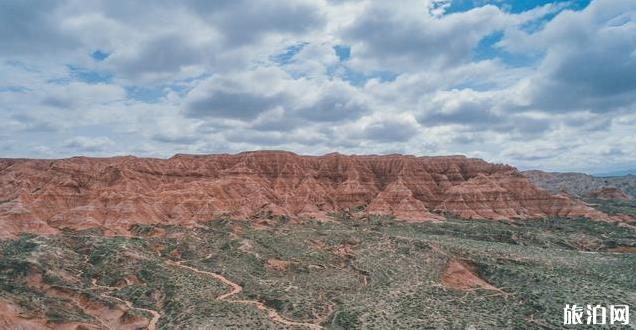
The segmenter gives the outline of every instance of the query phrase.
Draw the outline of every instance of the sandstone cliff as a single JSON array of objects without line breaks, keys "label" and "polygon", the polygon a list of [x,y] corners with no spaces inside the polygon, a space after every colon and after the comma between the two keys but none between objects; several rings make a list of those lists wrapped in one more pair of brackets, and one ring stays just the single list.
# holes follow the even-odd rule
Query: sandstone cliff
[{"label": "sandstone cliff", "polygon": [[537,188],[512,167],[459,156],[439,157],[420,157],[396,155],[378,156],[348,156],[337,154],[318,156],[301,156],[288,152],[264,151],[205,156],[177,155],[169,159],[154,159],[130,157],[98,158],[77,157],[59,160],[0,159],[0,236],[9,236],[21,232],[52,234],[64,228],[78,229],[100,227],[111,233],[125,233],[132,224],[166,223],[179,224],[193,224],[225,215],[237,218],[252,218],[267,215],[284,215],[294,218],[326,218],[330,212],[364,206],[368,213],[392,214],[399,218],[411,220],[426,220],[441,219],[440,213],[449,213],[463,218],[498,219],[556,216],[569,217],[583,216],[606,220],[606,215],[566,196],[554,195]]}]

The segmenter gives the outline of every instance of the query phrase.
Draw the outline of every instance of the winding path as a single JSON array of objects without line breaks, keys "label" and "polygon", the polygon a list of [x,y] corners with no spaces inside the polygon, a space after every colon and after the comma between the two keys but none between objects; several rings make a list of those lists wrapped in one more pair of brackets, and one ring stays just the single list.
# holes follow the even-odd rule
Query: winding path
[{"label": "winding path", "polygon": [[[238,304],[250,305],[254,306],[259,310],[267,312],[268,317],[273,321],[288,326],[295,326],[308,328],[314,330],[320,330],[324,328],[316,323],[301,322],[290,320],[281,315],[278,311],[273,308],[267,306],[261,302],[254,300],[231,300],[230,298],[242,292],[243,288],[238,284],[231,281],[219,274],[202,270],[183,264],[186,260],[177,262],[171,261],[166,261],[167,264],[185,269],[197,273],[209,276],[221,282],[230,288],[230,291],[219,296],[216,299]],[[104,293],[101,296],[116,300],[124,304],[131,309],[135,309],[147,312],[151,314],[153,318],[149,321],[148,330],[155,330],[161,314],[154,310],[138,307],[134,307],[132,302]],[[111,291],[120,289],[115,287],[103,286],[97,284],[97,280],[93,279],[91,283],[93,288],[99,288]],[[325,316],[317,321],[325,320]],[[332,306],[330,306],[330,311],[332,310]]]},{"label": "winding path", "polygon": [[153,316],[148,325],[148,329],[151,330],[155,330],[159,319],[161,316],[157,311],[149,309],[144,308],[136,307],[133,306],[132,302],[108,295],[102,295],[116,300],[117,300],[125,304],[128,308],[133,309],[144,311],[149,313]]},{"label": "winding path", "polygon": [[216,299],[238,304],[253,305],[259,310],[266,311],[270,320],[289,326],[296,326],[305,327],[314,330],[319,330],[324,328],[318,324],[292,321],[282,316],[278,311],[273,308],[269,307],[258,301],[252,300],[230,300],[229,298],[241,292],[242,292],[242,287],[219,274],[211,272],[200,270],[182,263],[186,260],[177,262],[169,261],[169,264],[189,270],[193,272],[210,276],[222,282],[231,288],[230,291],[217,297]]},{"label": "winding path", "polygon": [[[153,318],[149,322],[148,326],[148,330],[155,330],[158,322],[161,316],[161,314],[154,310],[138,307],[134,307],[132,302],[107,294],[102,293],[101,296],[110,298],[118,301],[125,304],[129,309],[135,309],[147,312],[151,314]],[[91,283],[93,288],[101,288],[109,290],[118,290],[119,288],[107,286],[102,286],[97,284],[97,279],[92,279]]]}]

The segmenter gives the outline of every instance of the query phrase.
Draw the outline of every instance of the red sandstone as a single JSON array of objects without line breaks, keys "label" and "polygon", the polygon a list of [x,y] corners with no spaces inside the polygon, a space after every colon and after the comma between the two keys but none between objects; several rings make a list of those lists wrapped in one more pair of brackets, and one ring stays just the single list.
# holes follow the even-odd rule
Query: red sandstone
[{"label": "red sandstone", "polygon": [[480,219],[528,218],[554,216],[608,219],[606,215],[566,196],[551,194],[534,186],[513,167],[460,156],[436,157],[422,157],[395,155],[379,156],[348,156],[337,154],[318,156],[301,156],[288,152],[264,151],[206,156],[177,155],[169,159],[156,159],[129,157],[99,158],[77,157],[59,160],[0,159],[0,236],[9,237],[21,232],[52,234],[64,228],[80,229],[98,227],[111,234],[126,234],[131,224],[194,224],[214,219],[222,215],[245,219],[269,215],[283,215],[293,218],[327,218],[329,213],[365,205],[367,213],[390,214],[402,219],[418,221],[442,219],[442,212],[465,218]]}]

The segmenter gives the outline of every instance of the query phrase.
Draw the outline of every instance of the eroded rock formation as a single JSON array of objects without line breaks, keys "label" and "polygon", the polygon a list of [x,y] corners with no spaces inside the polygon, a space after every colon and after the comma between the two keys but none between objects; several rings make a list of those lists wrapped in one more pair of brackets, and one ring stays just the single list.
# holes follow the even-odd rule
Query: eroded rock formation
[{"label": "eroded rock formation", "polygon": [[587,197],[598,199],[609,200],[621,200],[625,201],[631,199],[630,196],[626,195],[623,191],[617,188],[609,187],[604,188],[590,192]]},{"label": "eroded rock formation", "polygon": [[467,218],[507,219],[553,216],[574,217],[583,216],[605,220],[606,215],[566,196],[553,195],[536,187],[512,167],[459,156],[437,157],[422,157],[395,155],[377,156],[348,156],[337,154],[318,156],[301,156],[288,152],[265,151],[205,156],[177,155],[169,159],[156,159],[129,157],[99,158],[78,157],[59,160],[32,160],[10,159],[0,160],[0,235],[8,236],[21,232],[52,234],[63,228],[78,229],[100,227],[111,233],[126,233],[130,225],[156,223],[193,224],[226,215],[236,218],[251,218],[269,215],[284,215],[294,218],[327,218],[329,213],[351,208],[366,207],[366,212],[390,214],[402,219],[415,220],[441,219],[444,212]]},{"label": "eroded rock formation", "polygon": [[537,186],[555,193],[564,192],[579,197],[587,197],[596,191],[606,188],[614,188],[618,189],[628,196],[636,199],[636,176],[632,175],[607,177],[597,177],[582,173],[576,173],[570,172],[566,173],[550,172],[545,172],[537,170],[523,171],[522,173],[526,176]]}]

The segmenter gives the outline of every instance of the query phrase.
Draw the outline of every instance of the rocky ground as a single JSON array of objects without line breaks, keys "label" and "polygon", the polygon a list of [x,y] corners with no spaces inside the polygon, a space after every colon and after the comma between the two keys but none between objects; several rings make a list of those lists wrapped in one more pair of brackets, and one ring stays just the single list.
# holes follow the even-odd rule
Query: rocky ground
[{"label": "rocky ground", "polygon": [[[332,221],[303,221],[292,223],[281,217],[252,221],[219,219],[190,228],[172,225],[133,225],[130,236],[108,237],[100,229],[66,230],[51,236],[26,235],[0,242],[0,328],[10,328],[18,324],[26,328],[106,328],[283,329],[419,329],[426,328],[529,329],[560,328],[563,304],[636,304],[636,254],[636,234],[632,222],[610,223],[578,219],[517,220],[513,221],[447,219],[443,221],[416,223],[396,221],[390,217],[368,217],[361,211],[335,214]],[[622,201],[620,212],[636,212],[636,203]],[[595,204],[609,212],[618,212],[614,204]]]}]

